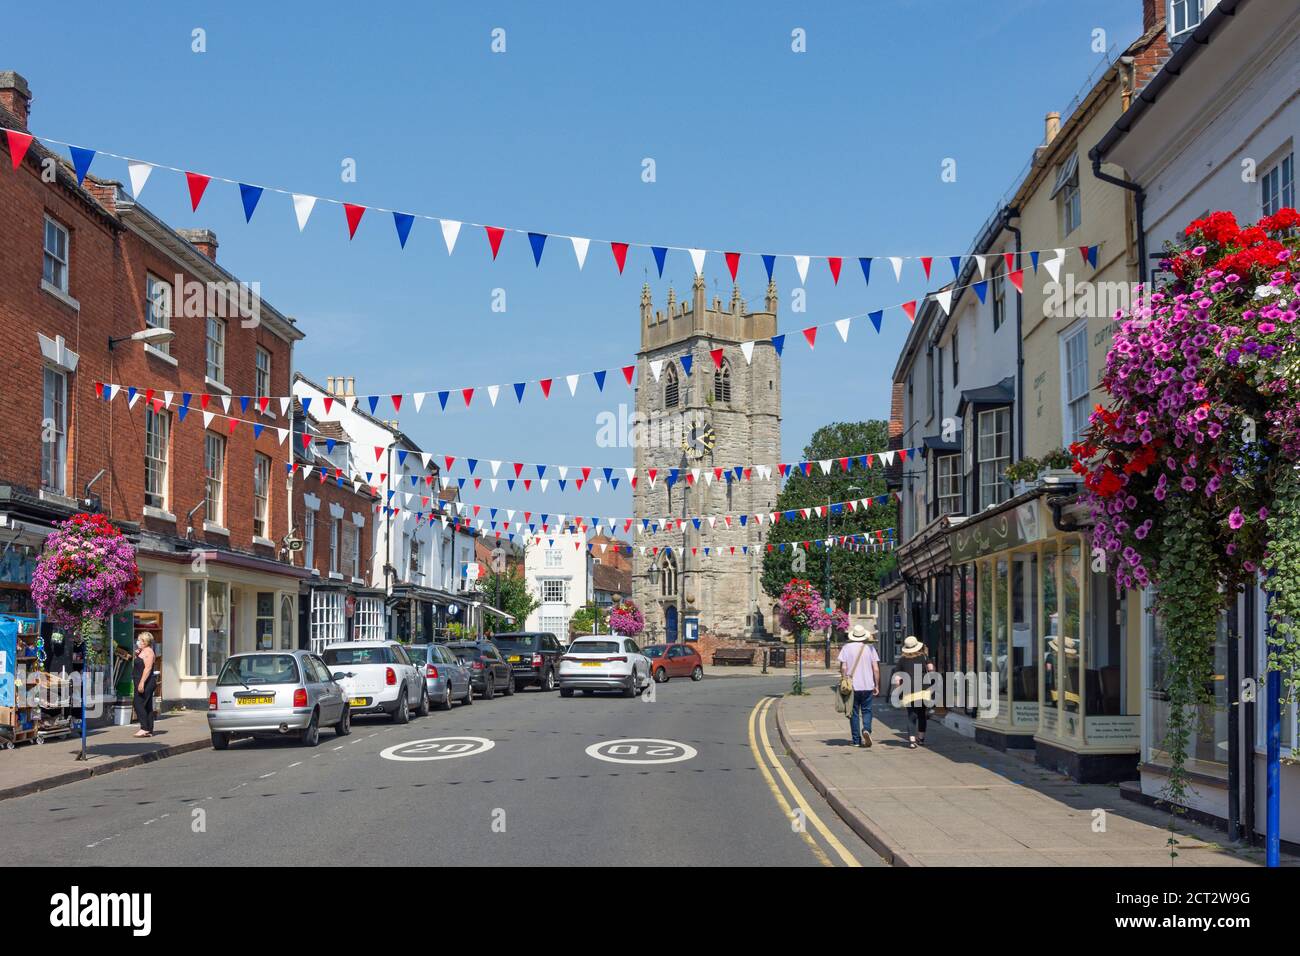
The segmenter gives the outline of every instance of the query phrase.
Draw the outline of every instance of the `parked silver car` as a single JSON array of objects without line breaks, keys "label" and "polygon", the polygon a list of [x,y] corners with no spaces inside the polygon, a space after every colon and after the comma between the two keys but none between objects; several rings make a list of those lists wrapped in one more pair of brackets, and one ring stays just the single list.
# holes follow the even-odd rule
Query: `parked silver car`
[{"label": "parked silver car", "polygon": [[351,713],[344,692],[321,659],[306,650],[277,652],[255,652],[232,655],[222,668],[209,698],[208,720],[214,749],[225,750],[234,737],[260,737],[297,735],[304,746],[317,746],[321,726],[331,726],[339,737],[351,733]]},{"label": "parked silver car", "polygon": [[444,710],[451,710],[453,699],[465,704],[473,704],[473,689],[470,673],[461,660],[442,644],[409,644],[405,649],[412,662],[424,672],[427,696],[433,707]]}]

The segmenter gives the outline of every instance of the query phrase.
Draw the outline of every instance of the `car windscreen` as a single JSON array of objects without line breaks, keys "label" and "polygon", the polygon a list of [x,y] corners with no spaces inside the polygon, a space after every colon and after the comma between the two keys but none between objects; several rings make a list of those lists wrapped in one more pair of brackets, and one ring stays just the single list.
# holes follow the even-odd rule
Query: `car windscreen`
[{"label": "car windscreen", "polygon": [[665,652],[666,648],[652,645],[643,649],[642,653],[647,657],[652,659],[661,657]]},{"label": "car windscreen", "polygon": [[470,661],[477,660],[480,656],[480,652],[478,648],[474,647],[453,647],[449,648],[456,657],[461,660]]},{"label": "car windscreen", "polygon": [[526,652],[531,652],[534,647],[535,639],[528,636],[495,636],[492,641],[503,654]]},{"label": "car windscreen", "polygon": [[373,647],[339,648],[326,648],[323,655],[325,661],[329,666],[342,665],[388,664],[394,663],[394,658],[390,649],[385,645],[377,645]]},{"label": "car windscreen", "polygon": [[610,654],[619,652],[620,648],[618,642],[608,641],[575,641],[568,647],[568,654]]},{"label": "car windscreen", "polygon": [[259,654],[237,657],[228,659],[218,679],[218,686],[272,684],[299,684],[299,670],[294,656],[289,654]]},{"label": "car windscreen", "polygon": [[405,650],[411,662],[417,664],[426,662],[428,659],[428,653],[430,645],[424,644],[413,644],[405,646]]}]

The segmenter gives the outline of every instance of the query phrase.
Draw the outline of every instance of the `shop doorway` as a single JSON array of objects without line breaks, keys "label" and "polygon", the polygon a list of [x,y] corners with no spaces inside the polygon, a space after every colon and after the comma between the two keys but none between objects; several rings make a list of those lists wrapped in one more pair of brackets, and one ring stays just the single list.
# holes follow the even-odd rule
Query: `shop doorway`
[{"label": "shop doorway", "polygon": [[678,641],[678,613],[675,605],[669,605],[665,607],[665,623],[666,641],[669,643],[674,643]]}]

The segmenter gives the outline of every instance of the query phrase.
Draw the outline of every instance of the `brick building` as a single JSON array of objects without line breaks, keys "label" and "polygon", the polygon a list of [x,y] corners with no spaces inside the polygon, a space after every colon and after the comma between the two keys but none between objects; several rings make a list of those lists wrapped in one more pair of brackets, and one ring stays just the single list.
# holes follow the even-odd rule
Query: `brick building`
[{"label": "brick building", "polygon": [[[216,262],[217,238],[208,231],[174,231],[114,182],[87,175],[81,185],[67,163],[34,141],[15,169],[6,135],[0,138],[0,338],[0,529],[34,558],[53,522],[79,510],[100,509],[135,540],[144,581],[140,607],[162,613],[163,696],[168,700],[201,701],[228,653],[257,648],[295,646],[299,571],[287,562],[288,500],[282,481],[289,458],[287,410],[258,397],[288,394],[293,345],[303,333]],[[25,131],[32,94],[20,74],[0,72],[0,127]],[[7,609],[29,605],[29,562],[4,587]]]}]

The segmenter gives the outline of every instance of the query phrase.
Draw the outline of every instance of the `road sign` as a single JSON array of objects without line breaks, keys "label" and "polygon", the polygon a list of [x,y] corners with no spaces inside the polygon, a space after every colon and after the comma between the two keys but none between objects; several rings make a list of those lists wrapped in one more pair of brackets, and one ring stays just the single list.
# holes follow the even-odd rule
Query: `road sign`
[{"label": "road sign", "polygon": [[697,750],[689,745],[671,740],[647,738],[626,738],[599,742],[586,747],[586,753],[593,758],[607,762],[649,765],[681,762],[697,757]]},{"label": "road sign", "polygon": [[379,754],[383,758],[396,761],[411,762],[441,760],[478,755],[492,749],[496,744],[488,738],[464,736],[448,737],[423,739],[397,744],[387,748]]}]

